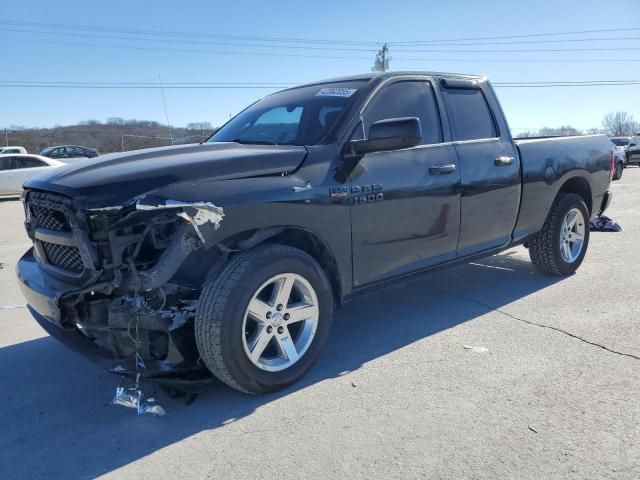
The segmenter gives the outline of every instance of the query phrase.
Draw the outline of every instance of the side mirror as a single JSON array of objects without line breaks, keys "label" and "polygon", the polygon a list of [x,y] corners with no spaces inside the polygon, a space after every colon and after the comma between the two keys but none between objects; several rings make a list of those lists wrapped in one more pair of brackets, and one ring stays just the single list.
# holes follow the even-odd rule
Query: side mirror
[{"label": "side mirror", "polygon": [[627,146],[632,147],[636,146],[636,143],[628,143],[630,144]]},{"label": "side mirror", "polygon": [[413,147],[419,145],[422,141],[422,132],[420,119],[416,117],[402,117],[381,120],[372,124],[369,129],[368,135],[368,139],[362,140],[354,140],[349,143],[348,153],[354,156],[360,156],[367,153],[396,150]]}]

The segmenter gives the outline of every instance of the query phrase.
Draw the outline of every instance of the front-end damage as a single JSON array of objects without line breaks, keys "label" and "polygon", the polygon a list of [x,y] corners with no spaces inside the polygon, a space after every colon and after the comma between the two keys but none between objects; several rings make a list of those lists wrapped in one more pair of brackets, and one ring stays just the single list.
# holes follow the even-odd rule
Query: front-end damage
[{"label": "front-end damage", "polygon": [[109,368],[113,373],[152,381],[180,390],[199,390],[211,381],[211,375],[200,363],[193,332],[193,324],[200,291],[199,286],[180,280],[178,273],[189,257],[222,255],[221,251],[208,252],[216,246],[210,239],[224,217],[223,209],[209,202],[182,202],[175,200],[143,197],[127,205],[89,210],[75,209],[67,197],[38,191],[28,191],[24,196],[27,230],[34,243],[32,265],[38,265],[38,278],[29,278],[28,258],[21,261],[18,273],[28,300],[45,293],[47,300],[29,302],[34,315],[39,314],[67,334],[80,335],[91,342],[99,355],[110,359]]}]

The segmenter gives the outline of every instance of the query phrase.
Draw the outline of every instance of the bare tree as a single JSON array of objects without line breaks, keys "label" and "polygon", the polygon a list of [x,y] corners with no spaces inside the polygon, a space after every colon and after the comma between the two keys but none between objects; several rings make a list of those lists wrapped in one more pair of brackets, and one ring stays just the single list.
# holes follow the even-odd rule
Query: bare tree
[{"label": "bare tree", "polygon": [[607,114],[603,117],[602,124],[606,133],[611,136],[629,136],[637,133],[640,129],[639,123],[635,121],[632,115],[624,111],[620,111],[616,112],[612,112]]},{"label": "bare tree", "polygon": [[532,132],[527,130],[528,131],[523,131],[515,137],[518,138],[526,138],[530,137],[535,136]]},{"label": "bare tree", "polygon": [[386,42],[376,55],[376,60],[375,58],[374,64],[371,70],[374,72],[384,72],[389,70],[389,63],[391,59],[388,55],[388,48]]},{"label": "bare tree", "polygon": [[553,136],[574,135],[579,135],[583,132],[569,125],[565,125],[557,128],[544,127],[539,130],[539,136]]}]

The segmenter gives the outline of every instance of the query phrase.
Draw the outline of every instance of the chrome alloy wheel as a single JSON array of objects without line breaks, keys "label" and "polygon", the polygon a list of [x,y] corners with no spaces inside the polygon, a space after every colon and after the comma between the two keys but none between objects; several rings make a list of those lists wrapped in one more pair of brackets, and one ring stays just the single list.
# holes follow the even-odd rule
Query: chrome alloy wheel
[{"label": "chrome alloy wheel", "polygon": [[318,324],[319,312],[317,295],[309,282],[303,277],[294,273],[283,273],[272,277],[262,284],[253,295],[245,312],[242,331],[242,336],[244,351],[251,362],[260,369],[272,372],[282,371],[292,366],[306,353],[314,338]]},{"label": "chrome alloy wheel", "polygon": [[572,263],[577,260],[581,253],[584,245],[586,223],[583,215],[580,209],[576,208],[572,208],[566,215],[563,221],[560,234],[560,250],[563,260],[568,263]]}]

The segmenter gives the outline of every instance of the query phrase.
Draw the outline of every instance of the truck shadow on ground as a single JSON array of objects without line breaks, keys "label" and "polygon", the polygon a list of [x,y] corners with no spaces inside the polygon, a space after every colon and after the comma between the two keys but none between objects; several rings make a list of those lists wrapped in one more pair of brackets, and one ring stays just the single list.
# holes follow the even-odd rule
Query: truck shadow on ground
[{"label": "truck shadow on ground", "polygon": [[136,417],[133,411],[109,405],[118,380],[68,350],[49,336],[0,349],[0,384],[3,398],[0,425],[3,432],[0,439],[0,478],[93,478],[112,471],[205,430],[217,429],[253,413],[257,408],[323,381],[335,378],[360,368],[368,362],[415,342],[485,314],[488,309],[471,298],[496,308],[550,286],[559,279],[538,274],[531,263],[513,256],[513,251],[437,273],[354,300],[337,312],[333,332],[320,360],[301,382],[277,394],[258,396],[244,395],[218,383],[189,406],[160,394],[159,400],[169,413],[163,418]]}]

